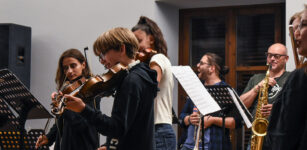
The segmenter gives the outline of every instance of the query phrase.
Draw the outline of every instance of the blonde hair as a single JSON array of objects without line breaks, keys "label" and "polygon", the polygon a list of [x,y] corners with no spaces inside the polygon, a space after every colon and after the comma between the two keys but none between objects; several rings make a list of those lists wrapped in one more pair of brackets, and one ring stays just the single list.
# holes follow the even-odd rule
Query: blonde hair
[{"label": "blonde hair", "polygon": [[[301,14],[304,12],[302,11],[296,13],[290,18],[289,23],[289,25],[292,25],[294,21],[294,20],[298,18],[299,19],[301,19]],[[306,7],[306,6],[305,5],[305,7]]]},{"label": "blonde hair", "polygon": [[108,52],[108,51],[112,49],[116,51],[119,51],[121,46],[124,45],[125,45],[126,50],[126,54],[129,58],[134,59],[137,51],[138,51],[139,47],[138,41],[133,33],[133,32],[126,28],[120,27],[116,27],[118,28],[114,28],[100,35],[96,40],[93,45],[93,49],[96,56],[99,56],[101,52],[103,54],[104,54]]}]

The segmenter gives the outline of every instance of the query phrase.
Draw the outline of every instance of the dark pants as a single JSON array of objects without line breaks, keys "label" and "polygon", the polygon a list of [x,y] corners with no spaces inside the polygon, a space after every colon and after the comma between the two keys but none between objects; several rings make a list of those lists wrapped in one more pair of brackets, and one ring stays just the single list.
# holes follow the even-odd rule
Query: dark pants
[{"label": "dark pants", "polygon": [[193,150],[188,148],[187,147],[184,146],[180,149],[183,150]]},{"label": "dark pants", "polygon": [[171,125],[169,124],[158,124],[156,125],[155,126],[155,136],[156,150],[176,150],[176,137],[173,129]]}]

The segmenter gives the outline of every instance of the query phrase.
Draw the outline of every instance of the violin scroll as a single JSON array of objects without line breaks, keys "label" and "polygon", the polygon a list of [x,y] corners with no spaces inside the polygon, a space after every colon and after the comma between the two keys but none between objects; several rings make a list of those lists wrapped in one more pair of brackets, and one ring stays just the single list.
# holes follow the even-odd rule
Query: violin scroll
[{"label": "violin scroll", "polygon": [[141,61],[142,62],[149,64],[149,62],[152,56],[158,53],[156,52],[158,51],[149,48],[147,49],[145,49],[140,52],[137,52],[136,59]]}]

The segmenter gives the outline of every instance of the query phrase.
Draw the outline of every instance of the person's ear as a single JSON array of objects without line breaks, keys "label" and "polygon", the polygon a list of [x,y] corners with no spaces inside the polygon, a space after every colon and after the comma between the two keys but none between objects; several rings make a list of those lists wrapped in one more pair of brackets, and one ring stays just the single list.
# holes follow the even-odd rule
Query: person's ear
[{"label": "person's ear", "polygon": [[126,48],[124,44],[122,44],[120,48],[120,50],[121,54],[127,55],[126,54]]},{"label": "person's ear", "polygon": [[85,61],[81,64],[81,65],[83,71],[86,67],[86,62]]},{"label": "person's ear", "polygon": [[214,73],[216,68],[215,69],[215,65],[210,65],[209,69],[211,73]]},{"label": "person's ear", "polygon": [[286,58],[285,57],[286,63],[288,61],[289,57],[290,56],[285,56]]},{"label": "person's ear", "polygon": [[151,46],[155,45],[154,44],[154,37],[151,35],[149,35],[149,41]]}]

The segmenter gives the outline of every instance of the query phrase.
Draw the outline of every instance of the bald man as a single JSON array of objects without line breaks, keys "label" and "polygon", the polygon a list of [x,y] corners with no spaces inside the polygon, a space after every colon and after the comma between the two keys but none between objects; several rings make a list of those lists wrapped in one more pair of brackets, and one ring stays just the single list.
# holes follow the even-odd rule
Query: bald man
[{"label": "bald man", "polygon": [[[267,117],[270,115],[273,104],[277,96],[282,89],[282,88],[288,77],[290,73],[285,70],[286,64],[288,60],[287,49],[283,44],[277,43],[270,46],[266,54],[267,58],[267,63],[271,65],[269,81],[268,98],[268,104],[263,106],[261,109],[261,112],[263,116]],[[248,109],[251,111],[252,115],[255,116],[256,109],[258,100],[258,96],[260,89],[263,85],[264,80],[265,76],[265,72],[260,74],[256,74],[250,78],[250,79],[240,98]],[[266,146],[266,145],[264,142],[263,149],[264,150]]]}]

